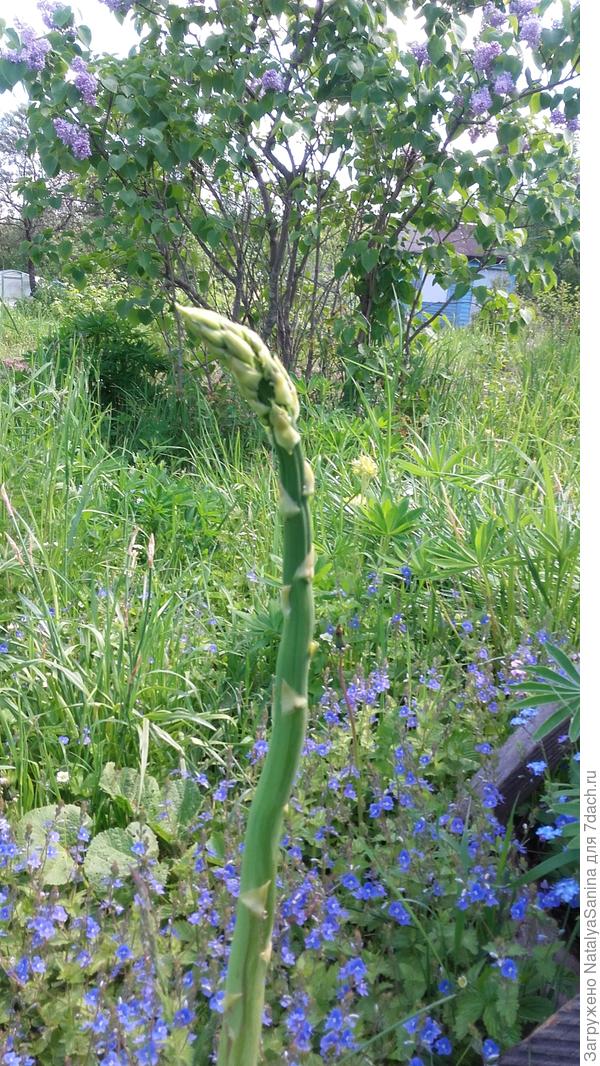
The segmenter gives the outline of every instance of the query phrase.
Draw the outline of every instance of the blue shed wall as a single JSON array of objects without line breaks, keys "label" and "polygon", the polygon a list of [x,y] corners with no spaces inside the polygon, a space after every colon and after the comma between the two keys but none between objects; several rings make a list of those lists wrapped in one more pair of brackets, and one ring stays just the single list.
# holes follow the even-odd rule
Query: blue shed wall
[{"label": "blue shed wall", "polygon": [[[471,323],[480,306],[471,290],[458,300],[452,300],[443,310],[440,317],[447,319],[450,324],[459,327],[464,327]],[[487,267],[483,270],[484,277],[478,281],[479,286],[485,280],[493,282],[493,275],[503,275],[503,287],[509,292],[515,291],[515,278],[508,273],[503,265]],[[444,306],[444,302],[423,301],[421,313],[428,317],[437,312]]]}]

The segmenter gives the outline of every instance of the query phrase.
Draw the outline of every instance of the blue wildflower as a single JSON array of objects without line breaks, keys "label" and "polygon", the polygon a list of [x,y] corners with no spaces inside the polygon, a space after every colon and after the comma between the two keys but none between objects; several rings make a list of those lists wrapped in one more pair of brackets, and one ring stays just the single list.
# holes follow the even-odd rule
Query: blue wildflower
[{"label": "blue wildflower", "polygon": [[562,829],[548,825],[544,825],[536,830],[536,835],[545,842],[548,842],[562,836]]},{"label": "blue wildflower", "polygon": [[388,910],[391,917],[401,925],[407,926],[411,924],[411,916],[403,904],[399,901],[393,901],[389,906]]},{"label": "blue wildflower", "polygon": [[499,963],[501,975],[505,978],[511,980],[515,980],[518,976],[518,968],[513,959],[508,958],[503,960]]},{"label": "blue wildflower", "polygon": [[248,756],[252,765],[254,765],[266,755],[268,751],[268,740],[260,739],[255,742],[252,750]]},{"label": "blue wildflower", "polygon": [[441,1056],[446,1056],[452,1054],[452,1044],[450,1040],[446,1037],[441,1037],[435,1042],[434,1047],[435,1052]]},{"label": "blue wildflower", "polygon": [[340,880],[342,885],[351,892],[353,893],[360,890],[361,886],[360,882],[356,875],[351,873],[347,873],[342,876]]},{"label": "blue wildflower", "polygon": [[488,809],[493,809],[502,801],[503,797],[495,785],[491,782],[487,782],[483,785],[482,794],[482,802],[484,807]]},{"label": "blue wildflower", "polygon": [[419,1034],[421,1041],[431,1050],[438,1037],[440,1036],[442,1031],[440,1026],[436,1021],[429,1017],[427,1017]]},{"label": "blue wildflower", "polygon": [[175,1013],[173,1019],[173,1026],[176,1028],[183,1028],[192,1024],[194,1019],[194,1013],[189,1007],[184,1006]]},{"label": "blue wildflower", "polygon": [[524,919],[526,915],[528,900],[527,895],[520,897],[511,907],[510,914],[512,919],[516,921],[520,921]]},{"label": "blue wildflower", "polygon": [[483,1041],[482,1050],[483,1058],[485,1062],[491,1062],[498,1058],[500,1053],[500,1046],[491,1038],[487,1038]]},{"label": "blue wildflower", "polygon": [[122,963],[129,960],[134,956],[131,950],[126,944],[122,944],[117,947],[115,952],[117,960]]},{"label": "blue wildflower", "polygon": [[345,1016],[339,1008],[334,1008],[325,1019],[325,1032],[320,1042],[320,1050],[322,1057],[332,1053],[336,1055],[343,1051],[356,1049],[356,1044],[352,1031],[357,1019],[352,1016]]}]

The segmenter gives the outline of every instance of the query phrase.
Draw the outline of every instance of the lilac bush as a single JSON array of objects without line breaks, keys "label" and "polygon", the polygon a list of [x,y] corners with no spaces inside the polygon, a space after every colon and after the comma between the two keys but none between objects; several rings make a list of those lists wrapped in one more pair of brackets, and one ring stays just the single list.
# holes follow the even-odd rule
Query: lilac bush
[{"label": "lilac bush", "polygon": [[511,0],[509,9],[511,14],[515,15],[520,19],[524,18],[530,15],[537,5],[538,0]]}]

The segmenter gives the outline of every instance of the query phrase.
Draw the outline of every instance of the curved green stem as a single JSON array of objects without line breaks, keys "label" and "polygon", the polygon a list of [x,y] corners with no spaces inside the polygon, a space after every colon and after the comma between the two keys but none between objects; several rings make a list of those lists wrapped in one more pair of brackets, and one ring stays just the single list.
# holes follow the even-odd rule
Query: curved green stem
[{"label": "curved green stem", "polygon": [[291,455],[276,446],[280,466],[284,520],[283,579],[282,598],[284,621],[275,677],[271,735],[268,752],[249,812],[242,863],[240,893],[226,984],[223,1027],[219,1049],[218,1066],[254,1066],[258,1056],[263,1011],[265,978],[270,957],[275,905],[275,886],[283,817],[299,762],[306,729],[308,668],[314,620],[312,589],[312,551],[310,514],[304,481],[305,471],[300,445],[296,445]]},{"label": "curved green stem", "polygon": [[266,348],[260,338],[250,330],[209,311],[179,307],[179,312],[189,330],[234,374],[243,395],[272,435],[280,472],[280,509],[283,521],[283,580],[282,589],[283,629],[277,658],[269,749],[249,811],[243,852],[239,898],[227,975],[217,1066],[255,1066],[259,1055],[266,974],[270,958],[276,894],[276,878],[283,819],[303,747],[308,709],[308,673],[314,621],[312,583],[314,568],[309,500],[313,490],[312,470],[304,460],[297,429],[298,401],[295,388],[282,365]]}]

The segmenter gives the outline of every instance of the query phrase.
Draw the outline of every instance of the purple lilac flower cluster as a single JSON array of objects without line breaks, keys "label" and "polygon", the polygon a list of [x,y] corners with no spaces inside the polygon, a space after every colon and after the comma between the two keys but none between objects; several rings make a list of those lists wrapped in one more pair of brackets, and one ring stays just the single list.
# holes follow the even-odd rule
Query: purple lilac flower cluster
[{"label": "purple lilac flower cluster", "polygon": [[133,6],[134,0],[101,0],[101,3],[105,4],[111,12],[121,15],[125,15]]},{"label": "purple lilac flower cluster", "polygon": [[519,37],[528,44],[530,48],[534,50],[538,48],[542,31],[542,23],[540,18],[536,16],[529,16],[521,22],[519,30]]},{"label": "purple lilac flower cluster", "polygon": [[74,157],[78,160],[84,160],[92,155],[92,152],[89,134],[87,130],[62,118],[55,118],[53,121],[54,128],[58,137],[71,151]]},{"label": "purple lilac flower cluster", "polygon": [[96,107],[97,99],[97,91],[98,83],[96,78],[89,70],[84,60],[80,57],[75,57],[72,62],[72,69],[75,73],[74,84],[79,91],[85,103],[89,106]]},{"label": "purple lilac flower cluster", "polygon": [[410,46],[411,53],[419,65],[423,65],[430,62],[428,50],[427,42],[413,42]]},{"label": "purple lilac flower cluster", "polygon": [[508,95],[515,90],[515,82],[513,77],[510,73],[505,71],[499,74],[494,80],[493,86],[494,92],[498,95]]},{"label": "purple lilac flower cluster", "polygon": [[55,29],[60,28],[55,19],[57,12],[66,8],[68,4],[60,2],[60,0],[39,0],[38,7],[44,23],[50,29]]},{"label": "purple lilac flower cluster", "polygon": [[506,12],[500,9],[490,0],[485,5],[483,11],[483,19],[485,24],[494,28],[499,28],[506,22]]},{"label": "purple lilac flower cluster", "polygon": [[492,105],[492,98],[489,90],[486,85],[474,91],[471,97],[471,111],[475,116],[479,116],[488,112]]},{"label": "purple lilac flower cluster", "polygon": [[21,43],[21,49],[8,49],[2,52],[2,57],[13,63],[24,62],[31,71],[40,71],[44,69],[47,55],[51,50],[50,42],[45,37],[38,37],[34,29],[24,24],[17,22]]},{"label": "purple lilac flower cluster", "polygon": [[276,69],[272,68],[265,71],[261,78],[261,84],[263,92],[283,92],[285,88],[285,83],[281,74]]},{"label": "purple lilac flower cluster", "polygon": [[511,14],[515,15],[520,19],[529,16],[537,5],[538,0],[511,0],[509,9]]},{"label": "purple lilac flower cluster", "polygon": [[501,55],[502,50],[500,44],[496,40],[491,42],[480,42],[476,47],[473,54],[473,68],[479,72],[484,73],[488,71],[496,58]]}]

